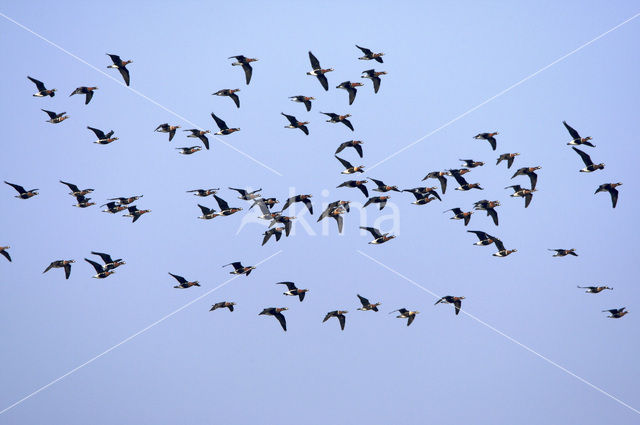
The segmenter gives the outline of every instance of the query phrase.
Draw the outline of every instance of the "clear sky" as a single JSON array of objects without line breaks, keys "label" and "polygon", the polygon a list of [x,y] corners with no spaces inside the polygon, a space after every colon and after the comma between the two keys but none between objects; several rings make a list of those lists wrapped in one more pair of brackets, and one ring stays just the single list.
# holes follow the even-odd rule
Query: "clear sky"
[{"label": "clear sky", "polygon": [[[0,82],[3,130],[0,178],[41,191],[35,198],[20,201],[8,185],[0,188],[0,245],[11,245],[12,264],[0,257],[1,411],[192,301],[190,305],[0,415],[0,424],[227,423],[438,423],[443,424],[638,423],[640,404],[637,325],[640,302],[635,215],[637,209],[638,113],[640,19],[633,20],[437,132],[440,127],[640,12],[637,2],[243,2],[6,2],[0,10],[0,41],[6,62]],[[485,191],[457,192],[452,178],[442,201],[416,207],[410,194],[392,192],[392,203],[380,213],[373,205],[361,213],[357,204],[366,200],[357,189],[335,188],[346,179],[333,153],[340,143],[352,139],[364,140],[364,159],[348,148],[340,156],[371,171],[363,174],[403,188],[419,187],[426,172],[460,167],[459,157],[487,162],[467,175]],[[256,189],[283,202],[290,194],[313,193],[314,214],[311,218],[298,204],[292,213],[300,218],[292,236],[260,246],[266,227],[227,186]],[[101,212],[97,206],[79,210],[60,179],[95,189],[91,196],[100,206],[107,198],[145,194],[136,205],[153,210],[136,222]],[[216,130],[211,111],[242,131],[219,140],[211,136],[211,150],[184,157],[174,148],[199,144],[180,130],[172,142],[153,130],[162,123]],[[244,212],[210,221],[198,220],[198,202],[218,210],[213,198],[194,198],[187,189],[221,187],[219,195]],[[467,227],[442,212],[456,206],[468,211],[480,199],[500,200],[498,228],[479,211]],[[606,169],[585,175],[580,158],[570,149],[564,119],[597,146],[584,149]],[[542,165],[533,201],[528,209],[504,186],[529,183],[527,177],[510,178],[518,167]],[[95,271],[83,260],[93,250],[107,252],[127,262],[106,280],[91,279]],[[325,203],[341,199],[355,202],[340,236],[333,223],[315,223]],[[496,248],[472,246],[476,238],[465,230],[485,230],[519,251],[506,258],[491,257]],[[105,52],[130,59],[131,89],[123,87]],[[377,223],[398,237],[382,246],[369,245],[370,235],[357,227]],[[241,54],[258,58],[250,86],[228,57]],[[329,68],[327,93],[309,71],[309,49]],[[259,267],[248,277],[241,276],[197,300],[232,277],[223,265],[235,260]],[[617,208],[612,210],[608,194],[593,194],[600,183],[623,181]],[[454,316],[452,306],[437,305],[434,294],[465,296],[462,315]],[[282,332],[275,319],[257,314],[270,306],[287,308],[288,332]],[[345,80],[364,82],[352,107],[336,85]],[[342,125],[326,123],[320,112],[351,113],[355,133]],[[387,72],[378,95],[360,74],[369,68]],[[37,99],[27,74],[58,90],[54,98]],[[310,290],[304,302],[282,295],[284,279]],[[356,44],[386,53],[383,64],[360,61]],[[86,126],[115,131],[118,141],[101,147]],[[76,259],[68,282],[60,270],[41,272],[57,259]],[[310,136],[288,128],[281,111],[309,122]],[[211,93],[224,88],[240,88],[241,108]],[[168,271],[200,282],[201,287],[177,291]],[[403,307],[421,312],[411,327],[388,312]],[[326,311],[348,309],[346,328],[342,333],[335,319],[321,323]],[[89,106],[70,92],[82,85],[99,87]],[[382,303],[380,312],[360,312],[356,293]],[[71,115],[63,124],[49,125],[41,108]],[[473,135],[499,130],[497,152]],[[296,95],[316,96],[311,113],[287,98]],[[608,319],[601,310],[626,306],[632,312],[619,320]],[[504,152],[520,152],[511,170],[494,160]],[[213,302],[237,301],[236,312],[208,311]],[[577,248],[578,257],[554,258],[547,248]],[[598,284],[615,288],[595,296],[575,287]],[[84,63],[6,19],[11,18],[81,59]],[[623,405],[549,362],[556,364],[632,407]],[[392,154],[430,133],[429,137],[380,164]],[[545,361],[504,334],[550,360]]]}]

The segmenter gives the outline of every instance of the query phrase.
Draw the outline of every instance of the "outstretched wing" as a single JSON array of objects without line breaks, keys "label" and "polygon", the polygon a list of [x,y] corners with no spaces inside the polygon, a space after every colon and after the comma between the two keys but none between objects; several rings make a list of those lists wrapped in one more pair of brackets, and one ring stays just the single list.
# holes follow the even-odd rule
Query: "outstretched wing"
[{"label": "outstretched wing", "polygon": [[105,133],[101,130],[87,126],[87,128],[94,132],[96,136],[99,139],[106,139]]},{"label": "outstretched wing", "polygon": [[286,117],[292,126],[297,126],[298,120],[293,116],[285,114],[281,112],[282,115]]},{"label": "outstretched wing", "polygon": [[93,266],[97,273],[102,273],[104,270],[103,266],[93,261],[86,258],[85,257],[85,261],[86,261]]},{"label": "outstretched wing", "polygon": [[224,210],[222,211],[229,209],[229,206],[227,202],[221,198],[214,194],[214,197],[218,204],[221,210]]},{"label": "outstretched wing", "polygon": [[46,90],[44,83],[29,76],[27,78],[35,84],[39,92],[42,91]]},{"label": "outstretched wing", "polygon": [[181,284],[187,283],[186,279],[181,276],[173,274],[169,272],[168,274],[169,274],[173,277]]},{"label": "outstretched wing", "polygon": [[370,305],[370,304],[369,300],[363,297],[358,294],[357,295],[360,301],[364,308],[365,307]]},{"label": "outstretched wing", "polygon": [[228,129],[228,127],[224,121],[218,117],[213,113],[211,113],[212,118],[213,118],[220,130],[224,130]]},{"label": "outstretched wing", "polygon": [[361,225],[360,229],[366,230],[370,232],[375,239],[380,238],[382,235],[378,229],[371,227],[362,227]]},{"label": "outstretched wing", "polygon": [[275,284],[283,284],[287,286],[288,290],[293,290],[297,289],[294,282],[290,282],[287,281],[283,282],[278,282]]},{"label": "outstretched wing", "polygon": [[373,53],[370,49],[366,48],[356,45],[357,48],[361,50],[364,54],[365,55],[372,55]]},{"label": "outstretched wing", "polygon": [[334,155],[336,159],[338,159],[345,168],[346,169],[348,169],[353,167],[351,163],[339,157]]},{"label": "outstretched wing", "polygon": [[313,70],[321,69],[321,66],[317,58],[313,55],[311,51],[309,51],[309,57],[311,65]]},{"label": "outstretched wing", "polygon": [[563,123],[565,127],[570,134],[573,139],[579,139],[581,138],[578,132],[573,128],[566,123],[566,121],[563,121]]},{"label": "outstretched wing", "polygon": [[317,77],[322,86],[325,90],[326,91],[328,91],[328,81],[325,75],[323,74],[318,74]]},{"label": "outstretched wing", "polygon": [[589,155],[583,151],[574,147],[573,146],[573,150],[577,153],[579,154],[586,166],[594,165]]},{"label": "outstretched wing", "polygon": [[252,75],[252,66],[248,63],[244,63],[243,62],[242,67],[245,73],[246,80],[246,84],[249,85]]},{"label": "outstretched wing", "polygon": [[111,263],[113,262],[112,258],[109,254],[91,251],[91,254],[100,256],[104,263],[106,264]]},{"label": "outstretched wing", "polygon": [[60,183],[67,185],[72,192],[78,192],[80,191],[78,187],[74,184],[66,182],[60,180]]}]

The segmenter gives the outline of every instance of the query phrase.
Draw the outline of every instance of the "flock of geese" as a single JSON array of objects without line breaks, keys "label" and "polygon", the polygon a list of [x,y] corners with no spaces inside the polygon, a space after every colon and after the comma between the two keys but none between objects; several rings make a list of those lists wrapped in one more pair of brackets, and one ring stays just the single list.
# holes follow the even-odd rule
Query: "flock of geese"
[{"label": "flock of geese", "polygon": [[[289,237],[295,217],[285,215],[285,211],[297,203],[302,203],[311,216],[314,212],[311,194],[301,194],[287,198],[279,212],[274,209],[279,202],[275,197],[263,197],[260,189],[252,191],[228,187],[239,194],[238,199],[251,204],[249,210],[258,207],[261,219],[269,221],[269,229],[262,234],[262,246],[274,238],[277,243],[284,234]],[[414,205],[426,205],[435,200],[441,201],[446,192],[449,176],[456,181],[458,191],[484,190],[478,182],[469,183],[467,174],[475,168],[484,166],[485,162],[461,158],[463,168],[431,171],[421,180],[436,179],[440,185],[440,195],[437,187],[423,186],[402,190],[381,180],[368,178],[377,186],[371,190],[379,193],[408,192],[415,197]],[[232,215],[244,209],[238,206],[232,206],[218,195],[220,188],[199,188],[186,191],[204,200],[211,196],[217,204],[218,210],[198,203],[201,214],[198,219],[207,220]],[[144,195],[108,198],[103,212],[115,214],[125,211],[124,217],[130,217],[134,223],[143,215],[152,211],[132,205]],[[604,169],[604,164],[593,162],[588,154],[575,146],[595,148],[590,137],[582,137],[573,127],[562,121],[571,138],[568,143],[580,157],[585,166],[578,171],[588,173]],[[483,199],[474,203],[473,210],[465,211],[459,206],[443,211],[452,213],[450,219],[461,220],[467,227],[474,211],[485,211],[496,227],[500,224],[497,209],[501,202]],[[528,166],[517,169],[510,179],[527,175],[531,187],[526,188],[519,184],[505,187],[514,191],[510,196],[524,198],[524,209],[530,206],[536,188],[540,166]],[[350,140],[339,144],[334,155],[343,168],[340,174],[349,175],[363,173],[365,166],[357,165],[337,155],[345,155],[347,148],[352,148],[359,158],[364,158],[363,141]],[[92,251],[91,254],[100,258],[101,263],[88,258],[83,259],[95,269],[94,278],[103,279],[115,273],[119,266],[126,264],[122,259],[113,259],[110,254]],[[350,212],[350,200],[337,200],[328,204],[319,216],[318,222],[326,218],[335,219],[339,234],[343,231],[344,215]],[[336,187],[358,189],[367,199],[362,208],[375,204],[383,211],[390,195],[369,196],[368,180],[347,180]],[[508,250],[501,239],[484,231],[467,230],[479,239],[473,245],[486,246],[494,244],[497,249],[493,256],[506,257],[518,250],[514,248]],[[82,189],[75,184],[60,180],[70,190],[69,194],[76,199],[76,208],[87,208],[96,204],[87,197],[94,190],[90,188]],[[334,68],[323,68],[315,55],[308,52],[311,69],[307,75],[316,77],[324,90],[330,90],[327,75]],[[246,84],[250,83],[253,73],[252,64],[259,59],[239,55],[228,58],[236,60],[230,65],[241,67],[244,71]],[[118,55],[108,54],[112,62],[108,67],[119,71],[126,85],[130,85],[129,60],[123,61]],[[397,237],[376,228],[362,226],[373,238],[368,244],[380,245]],[[275,317],[286,332],[287,326],[284,314],[288,307],[267,307],[258,314]],[[610,194],[613,209],[617,206],[620,182],[601,184],[594,193],[606,192]],[[96,144],[107,145],[118,140],[112,129],[108,132],[92,127],[86,127],[97,136]],[[354,132],[354,127],[349,114],[320,112],[329,118],[326,122],[342,124]],[[300,121],[294,115],[281,112],[289,124],[285,128],[301,130],[305,135],[309,135],[308,121]],[[229,127],[223,119],[211,112],[211,117],[219,129],[214,135],[225,136],[238,132],[241,128]],[[207,135],[212,131],[194,128],[184,130],[189,138],[199,139],[206,150],[211,149]],[[277,282],[288,289],[283,295],[297,297],[302,303],[309,289],[298,288],[294,282]],[[382,77],[386,71],[364,70],[361,78],[372,80],[374,94],[380,90]],[[349,106],[355,101],[360,82],[344,81],[335,87],[347,91]],[[65,278],[69,280],[72,265],[75,260],[52,260],[43,273],[55,268],[64,269]],[[54,98],[57,89],[47,89],[44,83],[29,76],[29,80],[35,84],[37,91],[33,96]],[[434,304],[453,304],[455,316],[461,311],[463,296],[446,295]],[[25,200],[38,195],[38,189],[26,189],[21,185],[4,181],[18,192],[17,198]],[[81,86],[72,91],[70,96],[85,94],[85,105],[90,103],[98,86]],[[239,89],[220,89],[212,95],[231,98],[236,107],[240,108]],[[231,274],[249,276],[256,266],[243,266],[238,260],[222,267],[233,266]],[[341,330],[345,328],[347,310],[332,310],[325,315],[323,323],[334,317],[338,320]],[[411,325],[419,312],[402,307],[389,313],[398,313],[397,318],[407,319],[407,326]],[[497,131],[476,134],[473,138],[488,142],[494,152],[497,148]],[[356,45],[364,53],[360,60],[373,60],[382,64],[384,54]],[[155,132],[168,133],[170,143],[181,126],[164,123],[157,126]],[[201,285],[197,281],[190,281],[180,275],[169,273],[178,282],[174,288],[186,289]],[[307,112],[311,112],[314,96],[297,95],[289,97],[291,101],[303,104]],[[379,302],[372,303],[366,298],[357,294],[361,306],[357,310],[378,312]],[[48,123],[59,124],[70,117],[65,112],[59,113],[42,109],[49,117]],[[503,153],[497,158],[496,167],[504,161],[509,170],[520,153]],[[575,248],[553,248],[554,257],[577,256]],[[213,304],[210,311],[227,308],[230,312],[234,311],[235,302],[225,300]],[[614,289],[607,286],[577,286],[592,294]],[[190,155],[202,150],[201,146],[178,147],[179,154]],[[602,310],[610,313],[609,318],[620,318],[629,312],[624,308]],[[10,262],[9,246],[0,246],[0,253]]]}]

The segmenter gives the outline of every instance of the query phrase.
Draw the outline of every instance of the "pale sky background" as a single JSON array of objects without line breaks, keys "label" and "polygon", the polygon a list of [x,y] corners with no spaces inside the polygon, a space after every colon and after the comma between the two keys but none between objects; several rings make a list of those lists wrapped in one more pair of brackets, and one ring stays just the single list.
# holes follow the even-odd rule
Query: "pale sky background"
[{"label": "pale sky background", "polygon": [[[164,121],[191,129],[189,124],[0,16],[0,41],[6,62],[2,77],[3,148],[0,160],[1,179],[41,190],[39,196],[23,202],[3,183],[0,245],[11,245],[12,264],[0,257],[1,411],[19,400],[229,279],[229,261],[254,265],[279,252],[246,277],[236,279],[125,344],[0,415],[0,424],[53,423],[75,424],[164,423],[394,424],[403,422],[453,424],[638,423],[639,415],[466,315],[453,316],[453,306],[433,306],[434,297],[359,253],[358,249],[438,295],[465,295],[462,309],[636,409],[640,409],[637,322],[640,293],[637,287],[637,160],[640,19],[632,21],[365,174],[403,188],[416,187],[428,171],[460,167],[459,157],[487,162],[467,176],[486,190],[459,193],[452,178],[442,201],[415,207],[412,194],[391,193],[397,214],[370,206],[362,223],[357,209],[345,216],[345,233],[338,236],[333,220],[326,235],[316,220],[326,203],[339,199],[366,200],[357,189],[335,188],[346,179],[332,154],[340,143],[352,139],[364,140],[364,160],[347,148],[341,157],[369,167],[639,12],[638,2],[313,2],[286,3],[50,2],[4,2],[1,12],[120,81],[105,52],[130,59],[131,87],[203,128],[217,132],[211,111],[242,131],[222,139],[282,174],[273,173],[211,137],[211,150],[184,157],[173,148],[200,144],[179,131],[173,141],[152,130]],[[265,226],[250,221],[238,232],[248,206],[227,186],[253,188],[284,201],[291,193],[313,193],[314,217],[295,209],[315,234],[298,225],[293,236],[260,246]],[[101,212],[96,206],[79,210],[60,179],[96,189],[90,196],[100,205],[112,197],[145,194],[136,205],[153,210],[136,222]],[[212,198],[195,198],[185,190],[221,186],[221,197],[246,211],[210,221],[198,220],[197,202],[219,209]],[[456,206],[468,210],[479,199],[501,200],[499,228],[479,211],[466,228],[442,211]],[[585,175],[580,158],[570,149],[564,119],[597,146],[583,149],[606,169]],[[530,183],[527,177],[510,178],[518,167],[541,165],[537,192],[529,209],[504,186]],[[106,280],[91,279],[94,269],[82,259],[96,249],[128,262]],[[474,247],[475,236],[465,230],[485,230],[519,251],[504,259],[492,257],[495,247]],[[357,228],[380,220],[399,237],[379,247],[366,244],[372,239]],[[228,57],[241,54],[258,58],[250,86]],[[327,93],[309,71],[309,49],[329,68]],[[592,194],[601,183],[623,181],[618,208],[612,210],[609,194]],[[288,333],[282,332],[275,319],[257,314],[270,306],[287,306]],[[326,123],[319,111],[353,114],[354,133],[342,125]],[[303,303],[282,295],[284,279],[311,290]],[[118,142],[100,147],[86,126],[115,130]],[[360,61],[355,43],[385,53],[384,64]],[[369,68],[387,71],[378,95],[360,74]],[[338,84],[344,80],[365,81],[352,107]],[[27,74],[58,90],[54,98],[37,99]],[[310,136],[289,129],[281,111],[309,122]],[[202,287],[176,291],[168,271],[200,282]],[[90,104],[69,93],[82,84],[100,87]],[[68,282],[62,270],[42,271],[57,259],[76,259]],[[224,88],[240,88],[241,108],[211,93]],[[422,312],[411,326],[387,312],[403,307]],[[383,303],[379,313],[357,311],[359,294]],[[349,310],[344,333],[335,319],[323,324],[324,313],[337,309]],[[499,131],[497,152],[472,136],[484,131]],[[70,120],[51,126],[40,108],[69,113]],[[287,98],[299,94],[317,97],[310,112]],[[632,313],[619,320],[608,319],[601,310],[626,306]],[[553,258],[547,248],[576,248],[580,257]],[[511,170],[494,160],[504,152],[520,152]],[[209,311],[211,304],[224,300],[237,302],[236,311]],[[592,295],[575,286],[610,285],[615,290]]]}]

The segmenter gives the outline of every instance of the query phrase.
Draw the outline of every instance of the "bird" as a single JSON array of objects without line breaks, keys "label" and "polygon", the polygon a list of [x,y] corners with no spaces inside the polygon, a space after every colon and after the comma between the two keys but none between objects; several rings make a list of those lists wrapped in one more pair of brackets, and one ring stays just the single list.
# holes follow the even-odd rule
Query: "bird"
[{"label": "bird", "polygon": [[73,196],[83,195],[87,195],[95,190],[90,188],[86,189],[80,190],[77,185],[71,183],[65,182],[60,180],[59,182],[67,186],[68,186],[71,191],[71,192],[68,193]]},{"label": "bird", "polygon": [[188,193],[192,193],[195,195],[193,196],[205,197],[216,194],[220,189],[218,188],[213,188],[209,189],[198,189],[185,191]]},{"label": "bird", "polygon": [[377,93],[380,87],[381,81],[380,77],[381,75],[385,75],[388,73],[385,71],[376,72],[374,69],[369,70],[362,71],[362,73],[367,74],[360,77],[370,79],[373,83],[374,93]]},{"label": "bird", "polygon": [[422,180],[422,181],[426,180],[430,178],[437,178],[439,181],[441,185],[442,194],[445,194],[447,185],[447,181],[445,176],[447,175],[446,172],[436,171],[427,174]]},{"label": "bird", "polygon": [[290,124],[284,128],[299,129],[306,135],[309,135],[309,131],[307,126],[305,125],[310,123],[308,122],[299,122],[295,116],[285,114],[281,112],[282,115],[288,120]]},{"label": "bird", "polygon": [[492,148],[492,150],[496,151],[497,144],[496,140],[494,136],[498,135],[500,133],[496,132],[491,132],[493,133],[481,133],[475,136],[474,135],[474,139],[483,140],[487,140],[490,144]]},{"label": "bird", "polygon": [[340,162],[345,168],[341,173],[342,174],[353,174],[357,172],[362,173],[364,173],[364,166],[353,166],[350,162],[343,159],[339,157],[334,155],[336,159],[338,159]]},{"label": "bird", "polygon": [[199,282],[197,281],[187,281],[184,277],[177,275],[173,274],[169,272],[168,274],[170,275],[178,281],[178,285],[174,286],[174,288],[179,289],[187,289],[193,286],[200,286]]},{"label": "bird", "polygon": [[379,204],[379,210],[381,210],[386,206],[387,200],[391,197],[389,196],[375,196],[377,197],[373,197],[369,198],[363,206],[363,208],[373,203],[375,203]]},{"label": "bird", "polygon": [[440,201],[442,201],[441,197],[440,197],[436,191],[436,187],[418,187],[410,189],[405,189],[401,192],[409,192],[414,194],[415,195],[417,194],[430,195],[439,200]]},{"label": "bird", "polygon": [[107,67],[110,68],[118,69],[123,78],[124,81],[127,87],[130,85],[130,76],[129,71],[126,66],[134,61],[130,60],[122,61],[118,55],[111,54],[107,54],[112,60],[113,64]]},{"label": "bird", "polygon": [[197,218],[201,219],[208,220],[216,217],[216,210],[212,209],[209,208],[200,204],[196,205],[201,209],[202,215]]},{"label": "bird", "polygon": [[337,154],[343,150],[348,147],[353,147],[357,152],[361,159],[362,157],[363,159],[363,153],[362,146],[363,142],[359,140],[352,140],[341,143],[335,152],[335,154]]},{"label": "bird", "polygon": [[314,97],[310,97],[299,95],[295,96],[288,97],[294,102],[301,103],[305,105],[307,112],[311,111],[312,105],[311,101],[316,99]]},{"label": "bird", "polygon": [[152,211],[148,209],[146,210],[138,210],[136,206],[134,205],[129,207],[128,208],[128,214],[124,214],[123,217],[130,217],[133,219],[132,222],[133,223],[139,219],[143,214],[151,212]]},{"label": "bird", "polygon": [[301,195],[297,195],[293,197],[288,198],[283,207],[282,210],[283,211],[288,208],[288,207],[294,203],[298,202],[302,202],[306,206],[312,216],[313,212],[313,207],[310,198],[313,196],[310,194],[303,194]]},{"label": "bird", "polygon": [[401,314],[395,317],[400,318],[408,318],[407,325],[408,326],[412,325],[411,324],[415,319],[416,315],[419,314],[419,311],[411,311],[405,308],[401,308],[392,312],[388,313],[391,314],[395,312],[399,312]]},{"label": "bird", "polygon": [[455,310],[455,315],[458,315],[461,309],[461,306],[462,300],[466,298],[463,296],[459,297],[447,295],[439,299],[434,305],[441,303],[454,304]]},{"label": "bird", "polygon": [[85,261],[92,265],[96,271],[96,275],[93,276],[93,278],[102,279],[107,277],[110,275],[115,273],[115,271],[111,269],[109,270],[105,269],[103,266],[98,263],[93,261],[86,258],[85,257]]},{"label": "bird", "polygon": [[483,190],[479,183],[468,183],[465,178],[461,176],[460,170],[450,170],[451,174],[460,185],[459,187],[455,188],[455,190],[466,191],[473,189]]},{"label": "bird", "polygon": [[602,310],[602,312],[607,312],[612,313],[606,317],[612,318],[620,318],[627,314],[626,307],[621,307],[623,308],[616,309]]},{"label": "bird", "polygon": [[507,161],[507,168],[510,169],[513,164],[514,161],[516,156],[520,155],[520,153],[504,153],[499,156],[497,160],[496,165],[497,165],[504,160],[505,161]]},{"label": "bird", "polygon": [[598,293],[604,290],[612,290],[614,289],[607,286],[589,286],[583,287],[578,285],[577,288],[586,289],[588,289],[584,292],[589,293]]},{"label": "bird", "polygon": [[357,59],[364,60],[375,60],[380,63],[384,63],[382,57],[385,53],[373,53],[370,49],[362,47],[356,45],[357,48],[361,50],[364,55],[365,56],[363,56]]},{"label": "bird", "polygon": [[90,87],[83,86],[76,88],[70,95],[70,97],[77,94],[84,94],[85,96],[85,105],[89,104],[94,94],[94,91],[98,89],[98,87]]},{"label": "bird", "polygon": [[69,279],[71,271],[71,263],[72,263],[76,262],[73,260],[58,260],[51,262],[49,266],[43,271],[43,274],[53,268],[64,268],[65,272],[65,279]]},{"label": "bird", "polygon": [[45,122],[49,122],[53,124],[56,124],[61,122],[69,118],[70,117],[66,115],[66,112],[58,113],[51,111],[40,109],[48,115],[50,119],[45,121]]},{"label": "bird", "polygon": [[191,129],[187,129],[186,132],[190,132],[193,134],[187,135],[187,137],[198,138],[201,140],[207,150],[209,149],[209,141],[205,134],[209,133],[211,132],[208,130]]},{"label": "bird", "polygon": [[173,138],[177,129],[181,127],[177,125],[176,126],[172,126],[167,123],[163,123],[158,126],[157,127],[154,131],[164,133],[169,133],[169,141],[172,141]]},{"label": "bird", "polygon": [[379,311],[377,307],[381,305],[381,303],[379,302],[372,304],[368,299],[357,294],[357,296],[359,299],[362,305],[362,307],[358,308],[358,310],[365,311],[369,311],[371,310],[377,312]]},{"label": "bird", "polygon": [[612,207],[615,208],[617,204],[618,199],[619,191],[615,188],[623,184],[619,182],[617,183],[609,183],[601,184],[595,192],[594,194],[596,194],[600,192],[604,192],[606,191],[610,193],[612,202]]},{"label": "bird", "polygon": [[328,91],[328,81],[325,74],[334,70],[333,68],[323,69],[320,64],[317,58],[313,55],[311,51],[308,52],[312,70],[312,71],[305,73],[308,75],[314,76],[318,79],[325,91]]},{"label": "bird", "polygon": [[274,234],[277,241],[275,242],[279,241],[282,235],[282,231],[286,229],[282,227],[274,227],[276,228],[269,229],[263,233],[264,238],[263,239],[262,245],[263,247]]},{"label": "bird", "polygon": [[95,204],[94,202],[90,202],[91,198],[87,198],[83,195],[75,195],[77,203],[72,206],[75,206],[81,208],[86,208],[90,206]]},{"label": "bird", "polygon": [[377,185],[377,188],[373,189],[373,191],[385,193],[386,192],[392,191],[401,192],[398,187],[399,186],[391,186],[387,185],[381,180],[374,179],[372,178],[368,178],[372,181]]},{"label": "bird", "polygon": [[221,211],[215,214],[225,216],[231,215],[242,210],[242,208],[238,207],[230,208],[227,202],[225,201],[221,198],[216,195],[213,195],[215,200],[218,204]]},{"label": "bird", "polygon": [[346,319],[345,315],[344,314],[348,313],[348,311],[338,310],[334,310],[336,311],[331,311],[326,314],[322,322],[326,322],[329,318],[334,317],[336,317],[339,321],[339,325],[340,323],[341,330],[344,330]]},{"label": "bird", "polygon": [[605,168],[605,163],[595,164],[591,160],[590,156],[583,151],[572,146],[572,148],[575,152],[579,154],[585,165],[586,166],[579,171],[582,172],[592,172],[597,170],[601,170]]},{"label": "bird", "polygon": [[497,238],[494,242],[498,250],[496,253],[492,254],[493,256],[500,257],[505,257],[511,254],[512,253],[517,252],[517,249],[507,250],[504,245],[502,241],[498,239]]},{"label": "bird", "polygon": [[294,216],[284,216],[280,214],[275,214],[277,215],[273,216],[270,224],[269,227],[271,227],[277,223],[279,223],[284,224],[285,228],[285,235],[288,237],[290,234],[292,227],[292,220],[296,219],[296,217]]},{"label": "bird", "polygon": [[[317,221],[320,221],[325,218],[330,217],[334,218],[337,222],[338,228],[339,233],[342,233],[343,226],[344,220],[341,215],[347,211],[342,206],[336,205],[331,205],[337,203],[332,203],[320,216]],[[336,201],[339,202],[341,201]]]},{"label": "bird", "polygon": [[353,180],[349,180],[337,186],[337,188],[344,187],[356,188],[356,187],[361,190],[364,195],[368,198],[369,196],[367,187],[364,185],[368,182],[367,180],[357,181]]},{"label": "bird", "polygon": [[111,198],[107,199],[111,201],[116,201],[121,205],[126,205],[130,204],[143,197],[145,195],[138,195],[140,196],[123,197]]},{"label": "bird", "polygon": [[244,189],[241,189],[229,187],[230,190],[238,191],[237,192],[241,195],[237,198],[239,199],[248,201],[259,198],[261,197],[261,194],[257,193],[259,192],[263,189],[258,189],[250,192]]},{"label": "bird", "polygon": [[234,269],[235,270],[229,273],[232,274],[239,275],[243,274],[247,277],[251,272],[253,270],[257,268],[254,266],[242,266],[241,262],[232,262],[221,267],[225,267],[231,265]]},{"label": "bird", "polygon": [[118,204],[115,202],[109,202],[100,206],[107,206],[107,209],[106,209],[101,212],[108,212],[114,214],[124,210],[128,208],[127,207],[123,205]]},{"label": "bird", "polygon": [[100,256],[102,260],[105,264],[104,263],[103,269],[108,270],[112,270],[122,265],[126,264],[127,263],[120,258],[115,260],[112,259],[112,258],[109,254],[98,252],[91,251],[91,254],[95,255]]},{"label": "bird", "polygon": [[333,113],[329,113],[319,112],[322,114],[326,115],[330,117],[331,118],[325,122],[338,123],[342,123],[346,126],[354,132],[354,128],[350,121],[346,118],[348,118],[352,116],[349,114],[344,115],[340,115]]},{"label": "bird", "polygon": [[15,195],[16,198],[23,199],[28,199],[39,194],[36,192],[40,189],[31,189],[27,191],[22,186],[4,181],[4,183],[8,185],[13,187],[19,194],[20,195]]},{"label": "bird", "polygon": [[108,133],[105,134],[103,131],[93,127],[87,126],[87,129],[91,130],[96,136],[98,139],[93,143],[104,145],[111,143],[119,139],[118,137],[112,137],[114,133],[113,129]]},{"label": "bird", "polygon": [[229,97],[233,100],[237,107],[238,108],[240,108],[240,100],[236,92],[240,91],[240,89],[221,89],[211,95],[221,96],[225,96]]},{"label": "bird", "polygon": [[58,89],[53,89],[49,90],[45,87],[44,83],[40,81],[29,76],[26,77],[35,84],[37,88],[38,92],[32,95],[35,97],[45,97],[47,96],[54,97],[57,90]]},{"label": "bird", "polygon": [[555,257],[563,257],[569,255],[576,256],[577,258],[578,254],[574,252],[576,251],[574,250],[576,249],[573,248],[569,249],[547,249],[550,251],[554,251],[557,253],[552,256]]},{"label": "bird", "polygon": [[531,190],[534,190],[536,188],[537,180],[537,175],[534,171],[541,169],[540,165],[535,167],[524,167],[517,170],[511,178],[513,179],[517,176],[522,175],[526,175],[530,178],[531,184]]},{"label": "bird", "polygon": [[474,210],[484,210],[487,212],[487,216],[491,216],[495,225],[498,226],[499,221],[497,212],[494,207],[500,206],[500,201],[494,201],[482,200],[474,203]]},{"label": "bird", "polygon": [[178,147],[174,149],[179,150],[178,154],[189,155],[190,155],[197,152],[202,150],[203,149],[199,146],[192,146],[188,147]]},{"label": "bird", "polygon": [[[280,212],[271,212],[270,208],[272,208],[275,204],[279,202],[274,198],[259,198],[254,200],[254,202],[249,209],[253,208],[257,204],[263,215],[257,217],[266,220],[271,220],[276,217],[280,215]],[[270,201],[267,203],[268,200],[272,200]]]},{"label": "bird", "polygon": [[396,237],[395,235],[389,235],[389,233],[386,233],[382,234],[379,229],[378,229],[371,227],[366,227],[360,226],[360,229],[365,230],[371,233],[374,238],[374,240],[370,241],[369,244],[381,244],[386,242]]},{"label": "bird", "polygon": [[454,216],[449,219],[461,220],[464,220],[464,225],[467,226],[473,213],[473,211],[465,212],[463,212],[460,208],[456,207],[445,211],[443,213],[450,211],[454,212]]},{"label": "bird", "polygon": [[351,105],[355,99],[357,92],[357,91],[356,87],[363,86],[363,84],[358,82],[354,83],[353,83],[349,81],[344,81],[335,88],[344,89],[348,92],[349,96],[349,105]]},{"label": "bird", "polygon": [[228,308],[230,312],[234,312],[234,307],[237,303],[233,302],[222,301],[217,303],[213,305],[209,311],[213,311],[217,309],[224,308]]},{"label": "bird", "polygon": [[12,261],[10,254],[6,251],[11,248],[10,247],[10,246],[0,246],[0,254],[4,256],[9,262],[13,262]]},{"label": "bird", "polygon": [[486,163],[479,161],[475,161],[472,159],[458,159],[464,163],[463,167],[464,166],[466,168],[475,168],[481,166],[482,166]]},{"label": "bird", "polygon": [[229,128],[225,122],[214,114],[215,113],[211,113],[212,118],[213,118],[217,125],[220,129],[221,130],[213,134],[215,134],[216,135],[227,135],[235,132],[240,131],[240,128]]},{"label": "bird", "polygon": [[246,84],[249,85],[252,75],[252,67],[249,63],[257,61],[259,60],[255,58],[248,58],[242,55],[238,55],[236,56],[232,56],[227,59],[231,59],[234,58],[238,61],[232,63],[232,66],[242,66],[244,71],[246,80]]},{"label": "bird", "polygon": [[287,292],[284,292],[283,295],[292,296],[298,296],[301,303],[305,299],[305,294],[310,290],[308,289],[301,289],[297,288],[294,282],[290,282],[286,281],[284,282],[278,282],[275,284],[283,284],[287,286]]},{"label": "bird", "polygon": [[525,208],[527,208],[531,202],[534,190],[535,191],[537,190],[533,189],[533,190],[523,188],[519,185],[511,185],[513,186],[508,186],[504,188],[507,189],[512,188],[515,192],[509,196],[514,197],[523,197],[525,200]]},{"label": "bird", "polygon": [[494,236],[492,236],[485,232],[481,231],[471,230],[466,231],[472,233],[473,233],[478,237],[479,241],[474,243],[474,245],[481,246],[486,246],[492,244],[497,240],[499,239]]},{"label": "bird", "polygon": [[566,121],[562,121],[565,127],[570,134],[573,139],[571,140],[573,141],[568,142],[567,145],[584,145],[592,147],[596,147],[590,142],[588,141],[592,139],[591,137],[582,138],[577,131],[567,124]]},{"label": "bird", "polygon": [[279,322],[285,332],[286,332],[286,320],[282,312],[288,310],[288,308],[287,307],[277,308],[271,307],[269,308],[264,308],[262,312],[258,314],[261,315],[266,315],[275,317]]}]

